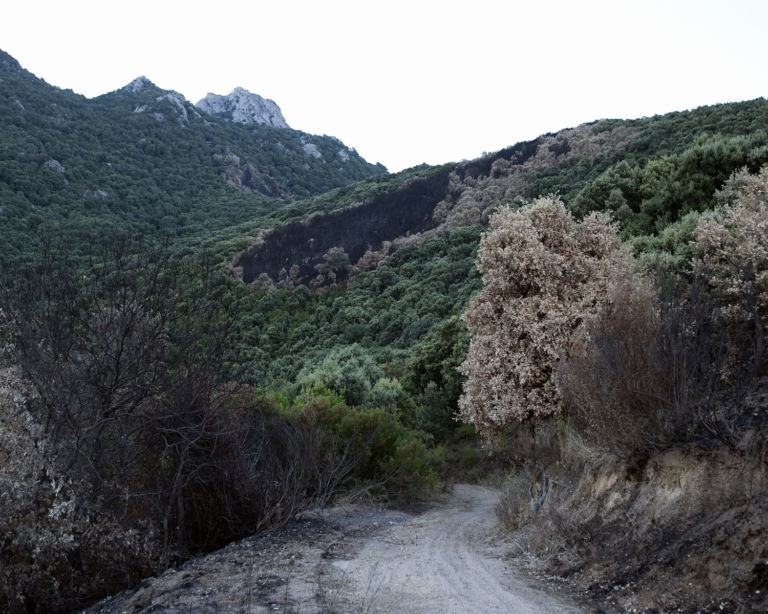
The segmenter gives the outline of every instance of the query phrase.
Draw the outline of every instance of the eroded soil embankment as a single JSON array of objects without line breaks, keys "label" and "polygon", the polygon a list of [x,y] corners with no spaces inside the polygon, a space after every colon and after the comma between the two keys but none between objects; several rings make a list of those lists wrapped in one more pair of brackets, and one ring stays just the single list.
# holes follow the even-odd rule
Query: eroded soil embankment
[{"label": "eroded soil embankment", "polygon": [[690,446],[656,453],[639,473],[611,455],[593,455],[586,461],[580,477],[571,486],[555,487],[538,516],[513,534],[511,543],[518,546],[511,552],[520,560],[529,555],[532,567],[545,576],[567,578],[572,587],[585,589],[590,597],[618,611],[768,612],[768,449],[754,433],[747,433],[739,448],[721,446],[707,449]]}]

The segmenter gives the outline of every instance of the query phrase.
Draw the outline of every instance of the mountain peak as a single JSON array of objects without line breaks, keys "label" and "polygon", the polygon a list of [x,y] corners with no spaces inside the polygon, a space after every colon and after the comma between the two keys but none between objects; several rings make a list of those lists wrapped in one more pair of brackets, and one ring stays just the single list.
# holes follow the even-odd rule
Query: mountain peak
[{"label": "mountain peak", "polygon": [[241,87],[236,87],[231,93],[225,96],[209,93],[194,106],[205,112],[233,122],[246,124],[257,123],[277,128],[290,128],[287,123],[278,105],[272,100],[264,98]]},{"label": "mountain peak", "polygon": [[154,89],[158,89],[157,86],[146,77],[142,75],[136,78],[129,83],[118,91],[130,93],[136,93],[150,88]]}]

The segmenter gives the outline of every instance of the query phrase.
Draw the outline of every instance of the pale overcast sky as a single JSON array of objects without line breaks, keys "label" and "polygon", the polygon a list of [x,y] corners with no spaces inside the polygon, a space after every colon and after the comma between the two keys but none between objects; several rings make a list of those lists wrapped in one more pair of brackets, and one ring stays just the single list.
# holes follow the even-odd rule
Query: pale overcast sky
[{"label": "pale overcast sky", "polygon": [[470,158],[552,131],[604,117],[631,118],[768,95],[768,0],[690,1],[607,1],[421,0],[373,2],[362,0],[289,0],[214,2],[78,0],[59,1],[7,0],[0,19],[0,48],[47,82],[91,97],[117,89],[143,73],[161,88],[177,90],[194,103],[208,92],[227,94],[237,85],[276,101],[291,127],[312,133],[334,135],[372,162],[381,162],[393,172],[423,162],[433,164]]}]

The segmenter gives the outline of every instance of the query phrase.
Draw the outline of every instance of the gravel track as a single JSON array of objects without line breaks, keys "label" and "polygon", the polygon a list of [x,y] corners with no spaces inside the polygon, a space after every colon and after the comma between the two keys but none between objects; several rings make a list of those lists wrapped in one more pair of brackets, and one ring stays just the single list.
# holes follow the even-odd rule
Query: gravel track
[{"label": "gravel track", "polygon": [[455,487],[452,495],[445,504],[395,525],[369,541],[355,556],[347,560],[337,560],[333,564],[342,571],[347,582],[341,591],[345,603],[352,607],[347,611],[457,614],[471,612],[537,613],[546,612],[580,612],[576,606],[531,587],[522,580],[503,559],[503,547],[496,545],[493,535],[496,522],[494,511],[499,495],[497,490],[481,486],[463,484]]},{"label": "gravel track", "polygon": [[494,509],[500,491],[482,486],[461,484],[421,513],[379,509],[359,504],[307,512],[281,529],[262,533],[194,559],[87,609],[88,614],[216,614],[220,613],[261,614],[276,612],[303,614],[390,613],[417,614],[581,612],[567,600],[536,589],[509,564],[503,543],[495,534],[496,519]]}]

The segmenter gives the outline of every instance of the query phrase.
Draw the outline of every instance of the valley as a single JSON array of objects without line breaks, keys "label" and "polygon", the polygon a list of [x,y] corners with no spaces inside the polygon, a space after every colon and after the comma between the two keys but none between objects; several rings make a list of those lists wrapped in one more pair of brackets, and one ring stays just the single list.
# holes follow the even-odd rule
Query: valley
[{"label": "valley", "polygon": [[11,612],[226,611],[639,611],[764,611],[766,605],[768,414],[764,339],[768,306],[768,101],[763,98],[635,119],[601,119],[546,134],[470,160],[389,173],[334,137],[294,131],[276,103],[240,88],[193,103],[141,76],[115,91],[91,99],[49,85],[0,51],[0,277],[0,561],[0,609]]}]

